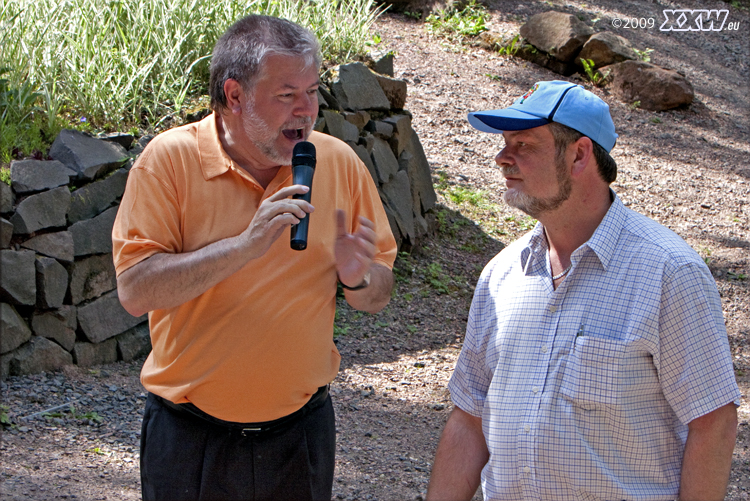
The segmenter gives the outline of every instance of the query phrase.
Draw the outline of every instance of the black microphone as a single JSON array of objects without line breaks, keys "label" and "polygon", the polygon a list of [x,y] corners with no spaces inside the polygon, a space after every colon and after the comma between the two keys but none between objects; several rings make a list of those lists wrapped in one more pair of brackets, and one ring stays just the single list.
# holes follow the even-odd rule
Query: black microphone
[{"label": "black microphone", "polygon": [[[311,190],[314,171],[316,164],[316,150],[314,145],[306,140],[295,145],[293,151],[292,164],[293,184],[309,186],[310,190],[305,194],[294,194],[293,199],[302,199],[310,203],[311,199]],[[290,245],[293,250],[304,250],[307,246],[307,239],[310,215],[306,214],[299,223],[291,226],[291,238]]]}]

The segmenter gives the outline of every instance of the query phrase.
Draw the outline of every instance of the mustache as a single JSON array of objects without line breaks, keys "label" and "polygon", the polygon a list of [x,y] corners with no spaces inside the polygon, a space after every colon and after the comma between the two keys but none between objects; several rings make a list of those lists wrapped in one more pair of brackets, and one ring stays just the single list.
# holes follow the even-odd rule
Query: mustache
[{"label": "mustache", "polygon": [[502,169],[502,173],[504,177],[514,176],[520,174],[520,169],[516,166],[504,166],[500,169]]},{"label": "mustache", "polygon": [[312,123],[312,118],[308,116],[309,117],[300,117],[299,119],[289,122],[285,123],[282,127],[282,129],[297,129],[309,127]]}]

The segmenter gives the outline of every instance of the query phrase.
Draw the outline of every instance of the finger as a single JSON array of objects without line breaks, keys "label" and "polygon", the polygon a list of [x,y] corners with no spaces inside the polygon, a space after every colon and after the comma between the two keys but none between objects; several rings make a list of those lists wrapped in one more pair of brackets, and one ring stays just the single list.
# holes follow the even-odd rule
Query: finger
[{"label": "finger", "polygon": [[374,230],[375,226],[373,222],[366,218],[362,216],[358,216],[360,217],[358,218],[360,226],[363,226],[372,230]]},{"label": "finger", "polygon": [[268,199],[262,203],[260,214],[267,214],[268,219],[280,214],[291,212],[300,218],[304,218],[306,214],[314,212],[314,206],[304,200],[298,199],[284,199],[273,202]]},{"label": "finger", "polygon": [[273,202],[281,200],[287,198],[296,194],[303,194],[307,193],[310,189],[309,187],[302,185],[294,185],[282,188],[277,192],[270,196],[267,200]]},{"label": "finger", "polygon": [[336,211],[336,219],[337,237],[342,237],[347,234],[346,227],[346,214],[344,210],[338,209]]}]

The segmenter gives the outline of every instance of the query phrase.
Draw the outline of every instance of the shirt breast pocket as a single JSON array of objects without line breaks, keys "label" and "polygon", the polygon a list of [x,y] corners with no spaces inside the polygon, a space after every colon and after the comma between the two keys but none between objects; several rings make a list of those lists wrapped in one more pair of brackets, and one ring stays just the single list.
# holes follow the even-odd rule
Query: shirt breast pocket
[{"label": "shirt breast pocket", "polygon": [[625,351],[625,342],[591,336],[578,336],[575,341],[574,348],[568,358],[564,372],[561,388],[562,395],[576,406],[586,409],[593,409],[615,405],[618,400],[618,384],[620,367]]}]

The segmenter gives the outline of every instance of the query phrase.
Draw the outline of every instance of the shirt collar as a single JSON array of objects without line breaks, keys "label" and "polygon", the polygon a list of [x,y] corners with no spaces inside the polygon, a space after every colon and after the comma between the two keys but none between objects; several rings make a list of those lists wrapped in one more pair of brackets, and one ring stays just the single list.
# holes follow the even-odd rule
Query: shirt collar
[{"label": "shirt collar", "polygon": [[224,150],[219,139],[216,121],[218,117],[218,113],[215,112],[198,122],[197,139],[200,157],[201,170],[205,180],[209,180],[226,172],[231,169],[234,163]]},{"label": "shirt collar", "polygon": [[[571,261],[577,261],[586,249],[591,249],[597,257],[605,271],[613,258],[619,235],[625,223],[626,217],[626,208],[614,192],[610,190],[613,200],[607,212],[590,239],[573,252],[571,256]],[[535,263],[541,264],[546,262],[546,254],[548,247],[543,225],[538,221],[533,230],[529,233],[528,242],[521,254],[521,266],[526,274],[531,273]]]}]

